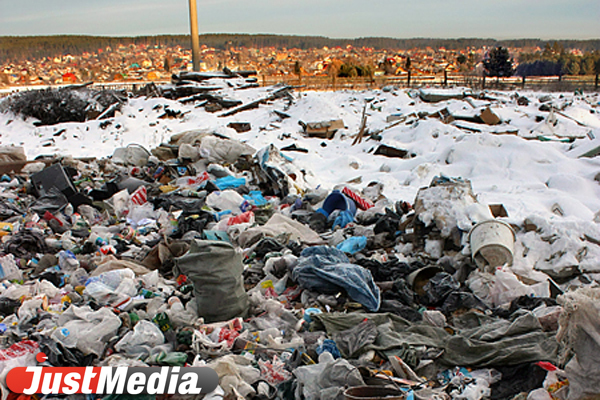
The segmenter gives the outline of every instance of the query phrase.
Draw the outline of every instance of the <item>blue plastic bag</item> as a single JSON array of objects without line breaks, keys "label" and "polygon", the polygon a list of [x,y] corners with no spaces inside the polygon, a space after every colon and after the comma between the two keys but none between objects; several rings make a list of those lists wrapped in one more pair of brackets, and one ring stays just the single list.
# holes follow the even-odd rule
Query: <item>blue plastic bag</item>
[{"label": "blue plastic bag", "polygon": [[327,246],[315,246],[304,249],[301,253],[297,266],[292,270],[292,277],[303,288],[323,294],[334,294],[343,289],[355,301],[361,304],[369,311],[377,311],[380,306],[380,291],[374,281],[370,271],[360,266],[351,263],[346,255],[340,250]]},{"label": "blue plastic bag", "polygon": [[364,236],[354,236],[356,237],[351,237],[337,245],[337,248],[345,253],[354,254],[362,250],[366,247],[367,243],[367,238]]},{"label": "blue plastic bag", "polygon": [[221,190],[236,188],[238,187],[246,184],[246,182],[245,178],[237,178],[233,176],[225,176],[227,177],[220,178],[215,180],[214,182],[217,187]]}]

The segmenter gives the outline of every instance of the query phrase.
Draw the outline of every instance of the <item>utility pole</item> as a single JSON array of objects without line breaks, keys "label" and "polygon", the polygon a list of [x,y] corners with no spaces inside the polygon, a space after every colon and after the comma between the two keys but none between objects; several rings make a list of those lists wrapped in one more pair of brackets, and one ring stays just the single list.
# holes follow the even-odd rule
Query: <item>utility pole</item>
[{"label": "utility pole", "polygon": [[199,71],[199,66],[200,60],[199,55],[200,51],[199,44],[198,21],[197,6],[196,0],[189,0],[190,23],[191,33],[192,49],[192,53],[193,71]]}]

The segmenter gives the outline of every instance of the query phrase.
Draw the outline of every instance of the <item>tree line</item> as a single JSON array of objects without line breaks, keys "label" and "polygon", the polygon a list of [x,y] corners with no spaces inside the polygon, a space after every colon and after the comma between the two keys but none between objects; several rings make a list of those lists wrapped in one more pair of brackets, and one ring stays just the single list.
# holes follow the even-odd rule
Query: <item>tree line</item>
[{"label": "tree line", "polygon": [[579,55],[566,52],[563,45],[555,41],[552,45],[547,44],[542,52],[528,53],[522,53],[519,57],[519,64],[515,68],[513,59],[511,59],[508,49],[499,46],[490,50],[483,61],[483,65],[486,76],[497,77],[509,77],[515,75],[525,78],[529,76],[558,76],[559,78],[565,75],[596,75],[600,74],[600,51],[588,52]]},{"label": "tree line", "polygon": [[[429,47],[434,48],[443,47],[450,50],[463,50],[469,48],[494,47],[543,48],[556,42],[565,49],[577,48],[585,52],[600,51],[600,39],[588,40],[570,40],[548,41],[537,39],[524,39],[502,40],[475,38],[442,39],[430,38],[419,38],[401,39],[381,37],[368,37],[352,39],[335,39],[319,36],[307,36],[256,34],[200,34],[200,43],[218,49],[233,47],[259,48],[264,47],[309,49],[314,48],[345,46],[366,47],[377,49],[389,49],[404,50]],[[57,35],[55,36],[0,36],[0,63],[15,62],[69,54],[78,55],[87,52],[94,53],[109,46],[113,49],[120,44],[125,45],[133,44],[141,45],[190,48],[189,35],[170,35],[123,37],[89,36],[77,35]]]}]

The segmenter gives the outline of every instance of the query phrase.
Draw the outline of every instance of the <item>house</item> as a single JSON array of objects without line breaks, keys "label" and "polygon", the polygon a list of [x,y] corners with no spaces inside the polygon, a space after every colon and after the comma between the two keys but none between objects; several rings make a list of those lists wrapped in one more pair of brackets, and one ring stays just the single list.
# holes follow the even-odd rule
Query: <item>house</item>
[{"label": "house", "polygon": [[68,72],[62,75],[62,82],[72,84],[70,83],[75,83],[77,82],[77,78],[74,73]]}]

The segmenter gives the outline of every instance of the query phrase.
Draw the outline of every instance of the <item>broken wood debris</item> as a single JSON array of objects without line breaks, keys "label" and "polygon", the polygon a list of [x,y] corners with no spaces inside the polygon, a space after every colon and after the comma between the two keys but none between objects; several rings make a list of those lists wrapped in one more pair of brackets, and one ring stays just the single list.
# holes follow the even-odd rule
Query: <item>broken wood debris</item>
[{"label": "broken wood debris", "polygon": [[362,114],[361,119],[361,123],[359,129],[359,131],[352,144],[353,147],[356,143],[361,143],[362,141],[363,136],[365,132],[367,119],[366,109],[367,107],[367,103],[365,103]]},{"label": "broken wood debris", "polygon": [[274,90],[270,95],[264,97],[239,106],[219,115],[219,117],[225,117],[233,115],[246,110],[257,108],[259,105],[275,99],[286,97],[290,98],[291,96],[290,91],[292,87],[285,85]]},{"label": "broken wood debris", "polygon": [[298,122],[303,128],[305,134],[310,137],[316,137],[320,138],[331,139],[339,129],[345,128],[343,120],[339,119],[335,120],[304,123],[302,120]]},{"label": "broken wood debris", "polygon": [[382,155],[386,157],[393,158],[411,158],[415,156],[414,154],[408,152],[407,150],[395,148],[384,144],[380,144],[377,148],[373,154],[376,155]]},{"label": "broken wood debris", "polygon": [[238,77],[246,78],[257,74],[257,71],[232,71],[225,67],[222,72],[195,72],[183,71],[178,74],[173,74],[171,78],[173,83],[176,83],[182,81],[190,81],[203,82],[203,81],[215,78],[225,79],[240,78]]},{"label": "broken wood debris", "polygon": [[241,133],[250,131],[251,129],[251,123],[249,122],[230,122],[227,126],[234,129],[237,133]]}]

